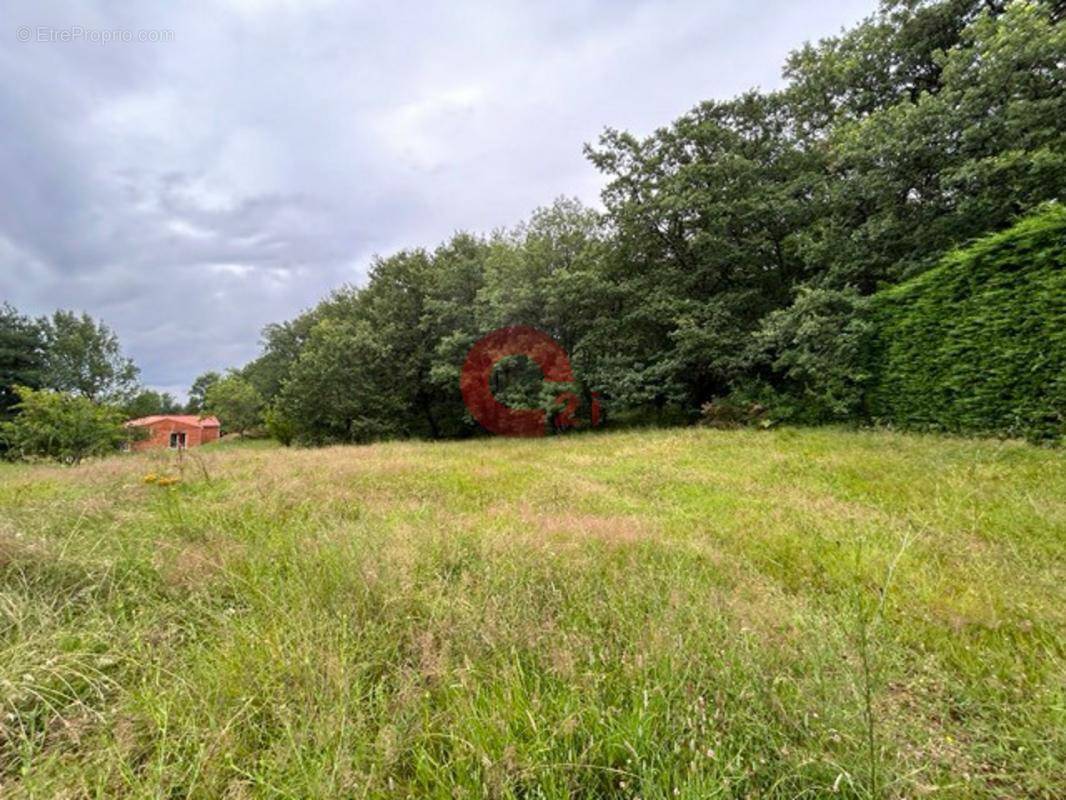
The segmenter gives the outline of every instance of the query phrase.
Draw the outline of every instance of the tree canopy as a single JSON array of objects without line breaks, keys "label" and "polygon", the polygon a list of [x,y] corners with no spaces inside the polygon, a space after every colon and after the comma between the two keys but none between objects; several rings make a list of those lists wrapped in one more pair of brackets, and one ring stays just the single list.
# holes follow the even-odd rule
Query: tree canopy
[{"label": "tree canopy", "polygon": [[0,420],[13,414],[13,407],[20,401],[14,387],[40,388],[45,378],[45,344],[42,328],[39,322],[19,313],[14,307],[5,303],[0,309]]},{"label": "tree canopy", "polygon": [[191,385],[185,410],[191,414],[198,414],[205,408],[207,391],[223,377],[217,371],[208,371],[198,376]]},{"label": "tree canopy", "polygon": [[131,399],[122,406],[124,412],[130,419],[155,415],[174,414],[183,413],[184,407],[172,394],[165,392],[159,392],[149,389],[141,389]]},{"label": "tree canopy", "polygon": [[[478,338],[499,326],[531,325],[551,334],[570,354],[581,395],[599,393],[610,413],[675,411],[692,418],[708,400],[730,395],[772,402],[781,416],[812,422],[856,417],[861,411],[862,369],[857,358],[869,329],[866,298],[936,266],[944,254],[980,236],[1005,229],[1066,187],[1066,63],[1066,33],[1051,2],[973,0],[889,0],[876,14],[837,36],[806,45],[787,57],[784,88],[702,103],[669,125],[643,137],[610,128],[585,152],[606,179],[601,213],[563,197],[512,229],[482,236],[462,231],[433,250],[412,249],[376,259],[364,287],[343,287],[298,319],[266,328],[262,355],[241,371],[268,403],[270,417],[303,442],[360,441],[380,436],[458,436],[477,431],[459,396],[458,375],[466,353]],[[537,374],[514,365],[501,365],[509,397],[537,398]]]},{"label": "tree canopy", "polygon": [[131,359],[123,355],[117,336],[106,324],[95,320],[87,314],[58,310],[50,317],[41,320],[45,346],[45,385],[59,391],[72,392],[92,401],[109,402],[121,402],[129,399],[136,389],[139,370]]},{"label": "tree canopy", "polygon": [[226,430],[238,433],[243,433],[261,423],[263,406],[262,398],[252,383],[237,373],[232,373],[211,383],[207,388],[202,413],[216,415]]},{"label": "tree canopy", "polygon": [[104,455],[113,452],[122,444],[130,440],[133,434],[123,426],[124,415],[120,409],[98,404],[83,396],[50,390],[34,390],[27,387],[15,387],[18,414],[11,420],[0,423],[0,438],[10,453],[23,458],[40,457],[75,464],[90,456]]}]

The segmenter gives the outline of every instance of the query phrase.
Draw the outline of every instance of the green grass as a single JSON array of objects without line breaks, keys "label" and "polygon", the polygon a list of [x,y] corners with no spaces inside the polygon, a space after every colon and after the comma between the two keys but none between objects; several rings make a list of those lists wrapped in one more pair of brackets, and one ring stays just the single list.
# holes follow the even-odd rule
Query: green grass
[{"label": "green grass", "polygon": [[[827,430],[717,432],[692,429],[575,436],[534,441],[487,440],[304,450],[256,447],[207,447],[177,463],[170,453],[116,458],[75,468],[0,466],[0,797],[392,797],[435,798],[1066,797],[1066,456],[1020,443]],[[148,473],[181,478],[172,486],[143,481]]]}]

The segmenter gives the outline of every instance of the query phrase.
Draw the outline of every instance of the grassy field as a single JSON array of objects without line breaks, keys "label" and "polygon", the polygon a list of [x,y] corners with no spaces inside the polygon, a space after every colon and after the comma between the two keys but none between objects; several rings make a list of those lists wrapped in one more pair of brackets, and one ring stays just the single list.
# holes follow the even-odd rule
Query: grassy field
[{"label": "grassy field", "polygon": [[1066,797],[1066,455],[1022,444],[827,430],[716,432],[690,429],[512,441],[405,443],[317,450],[218,445],[188,454],[118,457],[76,468],[0,465],[0,797],[395,797],[435,798]]}]

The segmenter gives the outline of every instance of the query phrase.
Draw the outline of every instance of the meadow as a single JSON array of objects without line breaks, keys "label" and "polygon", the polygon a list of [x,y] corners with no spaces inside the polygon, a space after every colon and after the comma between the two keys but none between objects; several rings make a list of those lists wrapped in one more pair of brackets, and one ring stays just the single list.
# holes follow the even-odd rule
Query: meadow
[{"label": "meadow", "polygon": [[549,438],[287,449],[264,443],[109,458],[73,467],[0,464],[0,795],[4,797],[308,798],[802,798],[827,797],[1062,798],[1066,793],[1066,458],[1061,451],[1012,442],[827,429],[755,431],[684,429],[606,433]]}]

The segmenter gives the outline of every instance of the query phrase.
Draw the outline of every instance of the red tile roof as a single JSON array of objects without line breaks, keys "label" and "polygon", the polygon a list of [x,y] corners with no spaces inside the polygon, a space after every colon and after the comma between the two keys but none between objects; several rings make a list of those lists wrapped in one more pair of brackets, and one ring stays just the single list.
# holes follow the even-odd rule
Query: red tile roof
[{"label": "red tile roof", "polygon": [[153,415],[130,420],[125,423],[126,426],[148,426],[164,420],[176,421],[185,424],[200,427],[220,427],[220,421],[214,416],[201,417],[197,415]]}]

